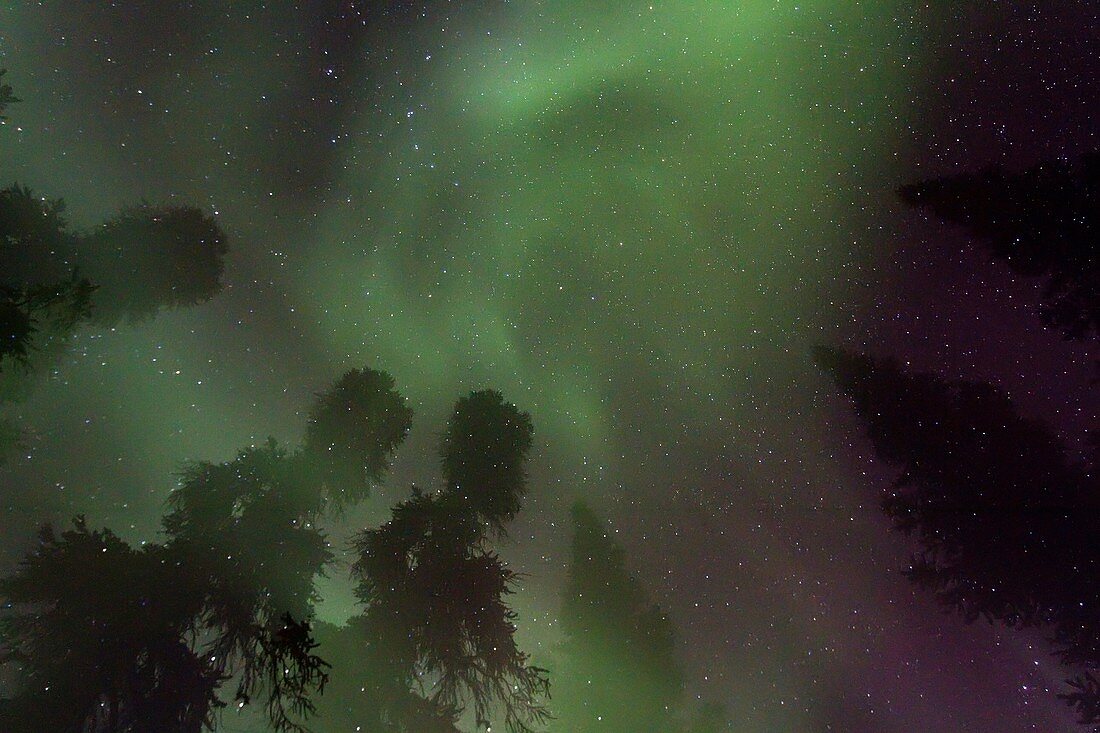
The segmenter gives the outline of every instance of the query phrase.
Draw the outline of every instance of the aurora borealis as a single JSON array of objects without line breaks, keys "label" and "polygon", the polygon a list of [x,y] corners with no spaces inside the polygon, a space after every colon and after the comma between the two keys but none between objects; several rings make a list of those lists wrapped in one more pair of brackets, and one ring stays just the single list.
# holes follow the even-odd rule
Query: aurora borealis
[{"label": "aurora borealis", "polygon": [[[365,365],[391,373],[414,411],[412,433],[386,486],[332,532],[335,545],[417,484],[437,482],[439,429],[455,395],[492,386],[531,414],[535,429],[527,504],[503,553],[526,578],[518,603],[520,637],[536,657],[553,654],[571,503],[580,498],[609,520],[633,570],[676,627],[688,695],[725,704],[737,731],[1078,731],[1052,692],[1063,676],[1038,637],[948,618],[898,574],[911,549],[877,511],[884,471],[809,354],[814,343],[841,342],[892,352],[922,368],[998,381],[1036,415],[1054,415],[1066,439],[1078,447],[1097,413],[1088,344],[1066,344],[1028,319],[1035,288],[991,267],[897,200],[894,190],[914,178],[997,163],[1019,167],[1043,156],[1077,155],[1095,142],[1098,72],[1087,3],[1018,3],[975,11],[944,2],[469,2],[147,2],[118,4],[12,2],[0,10],[0,65],[20,98],[0,132],[4,176],[65,200],[74,226],[87,228],[132,201],[189,202],[215,215],[230,241],[223,292],[207,304],[102,332],[88,327],[26,402],[4,408],[27,426],[26,449],[0,472],[6,563],[24,550],[37,523],[83,513],[134,541],[153,540],[175,472],[188,459],[227,460],[242,445],[300,440],[309,399],[343,371]],[[322,584],[321,618],[338,622],[351,613],[350,590],[336,572]]]}]

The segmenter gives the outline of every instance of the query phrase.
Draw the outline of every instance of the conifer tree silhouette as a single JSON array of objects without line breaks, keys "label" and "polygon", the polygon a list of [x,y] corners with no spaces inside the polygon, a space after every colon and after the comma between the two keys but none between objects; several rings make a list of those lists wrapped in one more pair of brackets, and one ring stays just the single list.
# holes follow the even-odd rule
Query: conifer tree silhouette
[{"label": "conifer tree silhouette", "polygon": [[[108,530],[90,532],[82,518],[58,538],[49,528],[43,529],[39,549],[26,557],[17,572],[0,582],[9,610],[0,627],[0,661],[16,665],[25,684],[0,710],[0,729],[15,731],[55,730],[61,733],[163,731],[191,732],[213,727],[216,712],[228,704],[220,693],[227,682],[235,681],[234,702],[243,707],[262,695],[268,722],[275,731],[300,731],[328,677],[327,664],[316,654],[310,626],[316,594],[313,583],[333,557],[317,523],[335,489],[313,468],[307,448],[292,452],[271,441],[242,451],[234,460],[219,464],[200,462],[185,466],[163,522],[167,541],[133,549]],[[388,374],[355,369],[318,397],[310,426],[330,435],[338,428],[356,433],[355,448],[327,458],[327,467],[365,483],[370,470],[384,468],[409,428],[410,415]],[[383,432],[371,419],[381,405],[396,410],[398,425]],[[354,417],[336,420],[323,407],[339,402]],[[349,491],[362,496],[363,486],[349,486]]]},{"label": "conifer tree silhouette", "polygon": [[658,606],[652,603],[626,567],[623,548],[608,536],[604,523],[584,504],[578,503],[572,508],[573,533],[560,624],[565,637],[561,648],[559,668],[555,670],[554,731],[577,733],[608,731],[612,733],[663,733],[676,729],[682,701],[682,676],[675,655],[675,640],[672,624]]},{"label": "conifer tree silhouette", "polygon": [[[1077,710],[1081,723],[1100,728],[1100,555],[1091,539],[1097,536],[1100,495],[1094,455],[1092,467],[1070,460],[1064,447],[1047,425],[1020,417],[1005,394],[990,384],[948,380],[929,374],[908,374],[895,360],[874,358],[839,349],[817,348],[814,359],[853,402],[879,458],[901,471],[882,506],[898,530],[917,536],[922,547],[906,574],[969,623],[981,617],[1013,627],[1041,627],[1050,634],[1057,656],[1075,673],[1063,698]],[[1046,280],[1039,313],[1042,322],[1072,340],[1091,341],[1100,334],[1100,153],[1094,151],[1074,160],[1045,161],[1014,175],[995,168],[906,185],[898,193],[907,204],[926,208],[946,222],[964,227],[972,238],[1018,275]]]},{"label": "conifer tree silhouette", "polygon": [[[320,523],[327,510],[342,511],[381,480],[409,429],[412,415],[388,374],[366,369],[350,371],[316,399],[302,448],[291,451],[270,440],[223,463],[196,462],[185,467],[164,519],[166,542],[133,548],[108,530],[90,531],[81,517],[59,537],[48,527],[16,573],[0,581],[8,610],[0,626],[0,661],[18,668],[23,684],[16,695],[0,704],[0,730],[70,733],[191,733],[215,727],[218,712],[233,702],[240,708],[261,700],[268,725],[278,733],[304,732],[333,673],[313,632],[315,581],[333,559]],[[402,731],[454,730],[467,708],[479,723],[498,718],[514,732],[545,721],[546,677],[515,644],[515,614],[504,600],[519,580],[490,546],[519,509],[525,483],[523,463],[531,444],[531,419],[490,390],[458,400],[441,451],[452,464],[442,490],[399,503],[390,522],[359,534],[356,576],[365,613],[337,636],[346,646],[336,698],[326,709],[339,709],[341,691],[365,678],[373,696],[360,710],[380,729]]]},{"label": "conifer tree silhouette", "polygon": [[[195,207],[142,205],[128,208],[89,232],[72,231],[65,217],[63,200],[42,197],[23,185],[14,184],[0,190],[0,404],[22,400],[34,387],[36,377],[60,360],[74,331],[84,323],[105,327],[150,318],[162,309],[192,306],[208,300],[219,293],[227,248],[225,234],[215,220]],[[18,442],[19,430],[14,420],[0,417],[0,464],[9,449]],[[0,122],[8,105],[20,101],[2,80],[4,71],[0,69]]]},{"label": "conifer tree silhouette", "polygon": [[1068,458],[1065,447],[1044,424],[1019,416],[1006,395],[988,384],[944,379],[932,374],[908,374],[896,363],[842,350],[818,348],[816,361],[852,401],[878,457],[899,471],[882,504],[897,530],[916,536],[921,547],[905,574],[969,623],[982,618],[1015,628],[1036,627],[1048,631],[1061,662],[1079,673],[1070,680],[1071,691],[1062,696],[1077,709],[1083,724],[1100,723],[1100,699],[1096,674],[1100,669],[1100,549],[1094,541],[1100,526],[1100,490],[1095,473]]},{"label": "conifer tree silhouette", "polygon": [[1011,174],[993,167],[976,174],[962,174],[911,184],[900,189],[901,198],[912,206],[927,208],[941,220],[964,227],[974,240],[982,244],[992,256],[1003,261],[1019,276],[1044,278],[1046,287],[1039,313],[1044,323],[1060,331],[1066,339],[1100,338],[1100,150],[1073,160],[1044,161],[1021,173]]},{"label": "conifer tree silhouette", "polygon": [[380,527],[362,532],[354,542],[358,560],[353,570],[364,611],[341,630],[328,629],[329,642],[346,660],[335,669],[359,668],[341,679],[342,689],[324,699],[319,730],[420,731],[457,731],[462,715],[469,715],[480,728],[499,720],[508,730],[523,733],[548,720],[543,698],[550,692],[545,671],[531,664],[514,639],[516,613],[505,602],[520,578],[495,553],[491,541],[505,536],[505,526],[520,510],[525,487],[524,463],[533,438],[530,417],[505,401],[499,393],[488,390],[473,393],[457,401],[442,440],[443,484],[437,492],[425,493],[414,487],[411,497],[394,506],[391,519]]}]

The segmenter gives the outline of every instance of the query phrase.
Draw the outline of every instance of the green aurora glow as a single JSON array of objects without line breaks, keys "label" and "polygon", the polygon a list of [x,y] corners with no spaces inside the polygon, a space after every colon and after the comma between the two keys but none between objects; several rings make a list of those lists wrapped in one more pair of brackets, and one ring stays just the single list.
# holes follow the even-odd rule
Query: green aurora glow
[{"label": "green aurora glow", "polygon": [[362,121],[357,144],[344,155],[339,187],[349,200],[322,209],[294,300],[307,306],[329,353],[385,363],[416,394],[443,397],[464,384],[492,383],[528,405],[544,437],[577,464],[607,465],[625,456],[640,428],[652,429],[652,409],[675,411],[671,427],[694,413],[707,421],[715,403],[730,404],[761,365],[753,347],[780,334],[795,348],[838,315],[830,306],[860,226],[864,182],[893,165],[916,65],[894,51],[898,38],[881,38],[895,9],[799,10],[766,2],[740,4],[687,2],[593,10],[591,4],[526,5],[491,35],[460,23],[418,39],[418,47],[445,49],[421,61],[411,82],[396,71],[387,81],[406,102]]},{"label": "green aurora glow", "polygon": [[[190,17],[179,52],[130,79],[105,60],[126,51],[104,10],[97,32],[116,43],[92,44],[82,11],[16,4],[0,11],[2,61],[25,100],[2,130],[6,175],[67,201],[78,226],[99,220],[125,202],[177,198],[216,209],[231,238],[226,292],[209,304],[103,335],[82,334],[70,358],[27,405],[34,459],[15,470],[41,493],[27,515],[81,511],[138,539],[152,536],[176,468],[186,459],[222,460],[250,441],[299,441],[310,396],[347,368],[366,365],[390,371],[416,411],[414,430],[388,486],[346,524],[375,521],[410,481],[432,485],[438,427],[458,394],[491,385],[532,415],[537,435],[530,498],[507,554],[530,576],[521,601],[521,630],[539,655],[550,652],[567,535],[563,509],[580,496],[611,517],[654,593],[696,640],[743,627],[744,647],[686,649],[692,687],[740,700],[730,712],[750,730],[813,730],[819,710],[778,703],[802,695],[845,696],[846,677],[867,676],[875,661],[843,654],[884,642],[841,615],[820,615],[821,596],[837,607],[885,608],[889,594],[909,593],[900,579],[854,575],[874,546],[883,567],[902,556],[870,512],[854,515],[866,485],[843,489],[851,469],[824,434],[809,346],[848,324],[874,273],[872,251],[892,236],[883,201],[903,178],[924,81],[928,24],[907,2],[682,2],[473,4],[450,20],[438,14],[401,37],[372,30],[335,73],[363,80],[359,106],[331,105],[331,141],[295,127],[309,103],[306,43],[282,31],[290,3],[262,12],[248,2],[225,15],[206,1]],[[699,545],[722,586],[699,612],[678,588],[703,585]],[[350,613],[350,598],[339,578],[325,584],[330,619]],[[780,581],[825,577],[825,589],[780,590]],[[806,639],[842,641],[806,662]],[[809,552],[799,532],[807,520],[820,523],[810,543],[829,552]],[[105,65],[95,84],[82,81],[89,57]],[[843,511],[799,514],[792,507]]]}]

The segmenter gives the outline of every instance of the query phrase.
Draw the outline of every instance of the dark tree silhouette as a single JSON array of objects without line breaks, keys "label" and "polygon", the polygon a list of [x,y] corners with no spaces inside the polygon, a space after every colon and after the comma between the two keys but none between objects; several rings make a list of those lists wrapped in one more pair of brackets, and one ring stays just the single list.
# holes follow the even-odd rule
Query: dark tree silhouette
[{"label": "dark tree silhouette", "polygon": [[315,733],[336,733],[359,730],[372,733],[401,733],[405,731],[422,731],[426,733],[461,733],[456,721],[461,711],[434,704],[423,696],[418,686],[410,686],[407,677],[399,668],[401,660],[405,659],[405,645],[399,637],[400,626],[395,618],[391,628],[383,630],[360,614],[341,626],[321,623],[317,625],[316,634],[320,652],[332,665],[331,681],[318,701],[318,714],[310,723]]},{"label": "dark tree silhouette", "polygon": [[[271,440],[221,464],[198,462],[185,467],[163,523],[168,541],[134,549],[107,530],[89,532],[82,518],[60,538],[44,529],[38,551],[27,556],[18,572],[0,583],[7,610],[0,628],[0,661],[18,667],[24,684],[14,697],[0,705],[0,730],[70,733],[192,733],[213,727],[216,713],[229,703],[220,693],[232,679],[238,707],[263,698],[266,719],[274,731],[302,731],[330,677],[330,664],[319,656],[311,624],[316,596],[314,582],[333,558],[318,522],[328,507],[343,509],[379,480],[409,428],[410,413],[387,373],[354,369],[316,399],[303,448],[292,453]],[[325,627],[327,637],[341,640],[343,692],[354,679],[375,721],[394,731],[456,731],[458,719],[468,707],[479,722],[499,714],[509,729],[520,732],[545,719],[546,677],[514,643],[514,613],[504,601],[518,579],[489,547],[488,532],[518,510],[524,483],[523,464],[531,435],[530,419],[494,392],[480,392],[458,401],[448,434],[471,424],[459,453],[487,473],[467,472],[462,494],[448,487],[430,497],[419,493],[396,507],[391,522],[359,535],[356,574],[365,611],[345,632]],[[503,511],[478,498],[480,485],[500,500]],[[510,467],[484,461],[485,456],[515,462]],[[345,492],[338,480],[354,482]]]},{"label": "dark tree silhouette", "polygon": [[630,733],[661,732],[678,729],[682,696],[682,677],[675,653],[673,625],[628,572],[622,547],[607,534],[605,525],[584,504],[576,504],[572,511],[574,529],[560,624],[565,637],[555,675],[554,731],[581,733],[600,731]]},{"label": "dark tree silhouette", "polygon": [[[82,519],[59,539],[46,529],[37,552],[26,557],[20,571],[0,584],[9,610],[0,629],[0,658],[21,668],[24,686],[0,711],[0,729],[106,733],[148,731],[190,733],[212,725],[215,712],[227,704],[218,694],[228,679],[236,680],[234,700],[243,705],[264,694],[267,720],[275,731],[304,731],[300,721],[314,711],[313,697],[327,682],[327,664],[317,656],[309,625],[315,598],[314,581],[333,557],[317,524],[328,496],[326,477],[313,474],[305,449],[292,453],[272,442],[244,450],[226,464],[195,463],[185,467],[163,523],[168,541],[134,550],[107,530],[89,533]],[[310,427],[329,435],[343,429],[357,435],[354,446],[328,462],[344,475],[362,474],[388,459],[407,431],[407,410],[386,373],[355,370],[318,398]],[[406,417],[400,432],[371,421],[384,406]],[[352,405],[350,415],[325,411],[324,405]],[[41,691],[56,690],[58,702]]]},{"label": "dark tree silhouette", "polygon": [[178,562],[178,573],[202,600],[198,616],[212,667],[224,676],[238,675],[237,700],[248,701],[266,688],[268,718],[277,730],[298,730],[295,720],[312,712],[311,693],[325,685],[324,664],[313,654],[307,619],[313,615],[314,579],[332,558],[324,536],[313,523],[320,509],[317,493],[296,471],[295,460],[271,440],[266,446],[242,451],[234,461],[218,465],[206,463],[193,464],[185,470],[180,487],[172,496],[165,526],[169,539],[165,547]]},{"label": "dark tree silhouette", "polygon": [[1100,723],[1100,699],[1094,674],[1100,667],[1100,548],[1096,544],[1100,490],[1095,475],[1068,458],[1065,448],[1043,423],[1018,416],[1007,396],[988,384],[947,380],[931,374],[907,374],[894,360],[882,360],[837,349],[817,349],[816,360],[852,400],[879,458],[900,471],[882,505],[897,529],[916,536],[922,546],[906,574],[969,622],[982,618],[1015,627],[1041,627],[1049,631],[1057,654],[1068,667],[1084,672],[1069,683],[1075,689],[1066,696],[1086,723]]},{"label": "dark tree silhouette", "polygon": [[909,205],[927,207],[942,220],[962,226],[995,257],[1006,262],[1018,275],[1046,278],[1044,301],[1039,311],[1044,322],[1072,340],[1100,336],[1100,152],[1093,152],[1073,161],[1046,161],[1018,174],[1009,174],[993,167],[977,174],[964,174],[931,180],[903,187],[899,193]]},{"label": "dark tree silhouette", "polygon": [[74,528],[57,536],[48,526],[42,531],[37,550],[24,559],[17,573],[0,582],[0,592],[8,606],[25,610],[7,613],[0,622],[2,661],[18,665],[22,690],[0,708],[0,727],[7,731],[197,731],[212,724],[213,711],[220,705],[214,692],[223,679],[218,670],[201,658],[188,642],[202,595],[170,571],[178,566],[164,546],[152,545],[136,551],[108,530],[90,532],[82,518],[77,518]]},{"label": "dark tree silhouette", "polygon": [[214,220],[194,207],[142,207],[126,210],[88,234],[80,235],[70,232],[65,218],[63,201],[40,198],[29,189],[15,185],[0,192],[0,371],[12,358],[25,366],[33,350],[49,350],[49,343],[59,343],[79,324],[89,320],[104,326],[150,317],[162,308],[191,306],[212,298],[218,292],[226,248],[225,237]]},{"label": "dark tree silhouette", "polygon": [[93,287],[67,263],[71,240],[66,231],[67,224],[63,216],[64,206],[61,201],[43,199],[24,187],[14,186],[0,190],[0,372],[14,364],[26,367],[33,350],[47,349],[50,341],[57,343],[79,323],[90,316]]},{"label": "dark tree silhouette", "polygon": [[[58,346],[77,325],[90,319],[103,326],[150,317],[160,309],[197,305],[218,293],[226,248],[224,233],[214,220],[195,207],[142,205],[127,209],[88,233],[72,233],[63,215],[64,203],[37,195],[27,188],[16,184],[0,191],[0,372],[8,372],[11,361],[26,367],[33,352],[42,352],[44,364],[57,355]],[[1,83],[4,71],[0,69],[0,120],[8,105],[17,101],[10,86]]]},{"label": "dark tree silhouette", "polygon": [[100,324],[111,325],[124,319],[139,320],[153,316],[159,309],[193,306],[210,299],[219,291],[224,257],[227,251],[224,234],[214,219],[196,208],[184,206],[153,206],[145,204],[125,210],[75,241],[74,265],[97,286],[92,318]]},{"label": "dark tree silhouette", "polygon": [[524,459],[531,445],[532,428],[529,416],[504,403],[500,395],[491,391],[481,391],[459,400],[444,434],[442,445],[442,470],[447,492],[463,499],[465,506],[499,532],[519,511],[525,488]]},{"label": "dark tree silhouette", "polygon": [[[213,219],[194,207],[144,205],[125,210],[90,233],[72,233],[64,216],[64,202],[40,196],[17,183],[0,191],[0,404],[25,398],[33,387],[35,376],[60,359],[72,334],[81,324],[94,322],[102,327],[149,317],[161,309],[195,305],[214,296],[219,290],[226,248],[225,235]],[[17,442],[19,433],[11,419],[0,419],[0,464]],[[0,69],[0,122],[8,105],[18,101],[2,79],[4,71]]]},{"label": "dark tree silhouette", "polygon": [[[0,662],[19,669],[23,685],[0,705],[0,730],[70,733],[193,733],[212,726],[230,680],[238,707],[262,698],[267,720],[274,731],[301,731],[330,675],[312,632],[315,580],[333,558],[318,522],[327,510],[340,511],[362,500],[383,477],[410,427],[411,414],[387,373],[354,369],[316,399],[301,449],[292,452],[273,442],[246,449],[226,463],[196,462],[185,467],[164,519],[166,542],[133,548],[106,529],[90,532],[82,518],[59,538],[45,528],[39,546],[0,587],[6,605],[0,615]],[[480,722],[498,713],[517,732],[546,717],[539,698],[548,691],[545,677],[514,644],[514,613],[503,600],[518,580],[488,544],[519,511],[524,485],[523,462],[531,443],[531,420],[494,392],[477,392],[459,401],[444,438],[444,490],[429,497],[418,494],[395,509],[393,522],[360,536],[357,575],[366,612],[349,627],[368,634],[368,653],[358,660],[380,671],[376,715],[404,731],[452,730],[467,707]],[[62,204],[14,184],[0,192],[0,399],[19,397],[30,373],[59,356],[68,335],[83,322],[105,325],[144,319],[164,308],[196,305],[217,293],[226,251],[224,235],[214,220],[192,207],[142,205],[127,209],[88,233],[70,232]],[[0,115],[14,99],[10,87],[0,84]],[[0,438],[13,436],[4,421]]]},{"label": "dark tree silhouette", "polygon": [[442,443],[444,484],[442,490],[427,495],[414,488],[412,497],[395,505],[390,522],[360,534],[354,542],[359,558],[353,570],[364,612],[341,630],[329,630],[335,646],[343,649],[356,673],[345,677],[340,693],[327,697],[320,720],[326,731],[353,729],[388,731],[458,731],[458,721],[468,710],[480,727],[497,718],[511,731],[527,731],[548,718],[542,699],[549,691],[544,670],[531,665],[514,640],[516,614],[504,601],[519,579],[492,550],[489,542],[520,509],[525,483],[523,466],[532,436],[531,419],[493,391],[481,391],[457,401]]},{"label": "dark tree silhouette", "polygon": [[352,370],[343,376],[333,389],[319,398],[310,416],[305,439],[304,457],[315,475],[322,477],[328,487],[327,499],[338,509],[358,502],[368,494],[370,487],[381,481],[388,469],[391,454],[403,441],[411,425],[411,412],[394,388],[393,378],[385,373],[371,370]]},{"label": "dark tree silhouette", "polygon": [[72,273],[72,240],[64,214],[64,203],[37,195],[28,188],[16,184],[0,191],[0,231],[3,247],[0,251],[0,269],[5,283],[18,283],[30,286],[39,286],[65,279]]},{"label": "dark tree silhouette", "polygon": [[0,69],[0,122],[7,119],[4,113],[8,105],[21,101],[14,96],[14,92],[11,86],[3,82],[3,77],[6,73],[7,69]]}]

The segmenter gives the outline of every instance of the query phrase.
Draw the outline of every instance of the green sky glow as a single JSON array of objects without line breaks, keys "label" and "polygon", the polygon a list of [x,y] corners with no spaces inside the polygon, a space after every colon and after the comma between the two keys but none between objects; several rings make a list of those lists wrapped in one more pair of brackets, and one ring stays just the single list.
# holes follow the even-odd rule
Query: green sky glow
[{"label": "green sky glow", "polygon": [[[726,586],[751,595],[730,625],[782,617],[758,648],[724,651],[737,683],[711,669],[711,687],[743,690],[745,700],[776,694],[771,671],[801,656],[805,637],[838,635],[864,643],[841,619],[823,633],[810,605],[770,590],[771,579],[821,571],[791,540],[791,525],[757,525],[755,510],[817,501],[844,471],[822,459],[809,348],[851,317],[848,300],[883,233],[874,213],[898,182],[921,78],[921,24],[906,2],[521,2],[367,42],[352,73],[372,87],[371,102],[354,111],[334,108],[348,134],[326,148],[326,185],[296,198],[302,159],[273,132],[305,102],[292,94],[303,49],[284,41],[277,17],[201,14],[207,53],[174,56],[139,80],[118,78],[118,88],[82,88],[81,63],[112,53],[98,47],[63,57],[56,72],[32,62],[61,33],[28,4],[4,12],[0,26],[22,29],[7,41],[11,83],[34,86],[18,113],[29,118],[13,139],[8,175],[69,201],[76,223],[89,226],[125,202],[179,198],[216,209],[232,240],[226,292],[210,304],[81,342],[42,395],[28,403],[45,454],[27,473],[39,486],[66,484],[60,506],[151,537],[176,469],[186,459],[219,460],[268,435],[297,442],[310,396],[348,368],[365,365],[388,370],[418,413],[390,489],[362,511],[372,522],[412,479],[428,485],[437,474],[433,450],[443,418],[457,395],[491,385],[531,414],[537,431],[529,509],[508,552],[532,578],[520,606],[536,630],[552,629],[566,533],[563,509],[581,495],[624,528],[624,542],[653,566],[652,583],[662,601],[667,570],[693,550],[674,544],[682,527],[740,549],[746,564],[721,568]],[[745,709],[746,730],[807,729],[806,713],[784,710],[755,718]],[[89,440],[80,456],[48,455],[50,441]],[[349,594],[333,581],[326,613],[350,612]],[[110,117],[113,107],[144,121],[124,129]],[[852,585],[851,596],[866,596],[876,578]],[[879,527],[860,524],[856,536],[877,535]],[[848,539],[848,524],[821,530]],[[672,611],[694,612],[681,596]],[[709,663],[700,647],[693,670]],[[35,121],[61,119],[52,131]]]},{"label": "green sky glow", "polygon": [[[916,65],[895,53],[875,53],[896,38],[876,38],[873,32],[894,14],[891,7],[847,9],[752,3],[730,13],[728,3],[625,4],[601,11],[584,2],[522,7],[487,33],[476,23],[458,23],[418,42],[427,47],[445,45],[408,78],[396,73],[385,82],[408,89],[406,102],[361,120],[363,142],[346,151],[340,187],[350,200],[322,211],[299,294],[333,353],[383,362],[416,393],[446,395],[458,384],[492,383],[529,404],[544,435],[579,456],[609,460],[621,454],[624,411],[652,397],[651,386],[695,396],[695,403],[659,408],[690,412],[737,389],[757,362],[751,346],[782,331],[794,349],[837,314],[821,311],[831,299],[859,223],[860,184],[890,166]],[[641,372],[651,384],[630,384]]]}]

